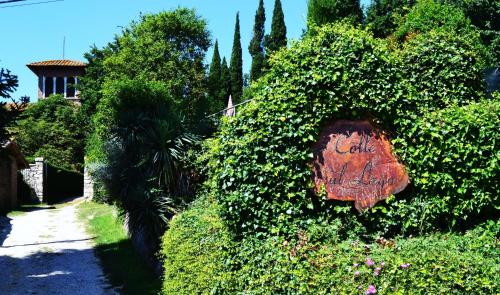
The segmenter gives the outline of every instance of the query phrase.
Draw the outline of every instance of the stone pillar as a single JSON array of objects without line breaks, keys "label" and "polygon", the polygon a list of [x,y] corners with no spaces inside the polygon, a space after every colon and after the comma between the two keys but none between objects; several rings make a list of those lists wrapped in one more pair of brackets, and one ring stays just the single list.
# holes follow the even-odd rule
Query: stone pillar
[{"label": "stone pillar", "polygon": [[30,165],[28,169],[21,170],[22,175],[24,180],[33,191],[36,198],[41,202],[43,201],[44,194],[45,166],[44,158],[35,158],[35,163]]},{"label": "stone pillar", "polygon": [[93,198],[94,192],[93,181],[91,176],[86,166],[84,169],[84,198],[90,200]]}]

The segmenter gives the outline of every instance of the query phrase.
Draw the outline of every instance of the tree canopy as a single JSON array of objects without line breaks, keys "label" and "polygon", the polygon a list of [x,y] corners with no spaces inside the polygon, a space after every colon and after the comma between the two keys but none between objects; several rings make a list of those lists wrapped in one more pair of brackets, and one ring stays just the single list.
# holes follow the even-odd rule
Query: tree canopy
[{"label": "tree canopy", "polygon": [[40,100],[36,103],[30,105],[22,114],[16,125],[17,133],[16,140],[27,158],[44,157],[46,161],[54,166],[68,170],[83,172],[84,138],[83,129],[78,116],[79,109],[76,105],[59,95],[55,95],[48,98]]},{"label": "tree canopy", "polygon": [[363,18],[363,12],[361,8],[359,0],[308,0],[308,21],[316,24],[317,25],[322,25],[330,23],[344,19],[347,19],[353,23],[357,24],[362,22]]},{"label": "tree canopy", "polygon": [[206,78],[204,62],[205,54],[211,43],[206,21],[196,14],[194,10],[183,8],[179,8],[175,10],[143,15],[139,22],[134,22],[117,39],[117,51],[104,60],[105,80],[110,81],[125,78],[134,79],[138,78],[147,80],[162,81],[166,86],[189,120],[194,123],[202,112],[198,109],[206,92]]}]

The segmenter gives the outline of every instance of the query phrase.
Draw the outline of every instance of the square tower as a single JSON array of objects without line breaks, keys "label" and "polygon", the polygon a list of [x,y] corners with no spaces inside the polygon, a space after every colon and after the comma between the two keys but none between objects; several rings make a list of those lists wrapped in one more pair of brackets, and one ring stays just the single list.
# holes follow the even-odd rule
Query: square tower
[{"label": "square tower", "polygon": [[27,67],[38,76],[38,99],[43,99],[55,94],[63,95],[67,99],[79,104],[80,100],[78,88],[78,78],[84,76],[86,64],[80,61],[66,60],[50,60],[48,61],[36,62],[28,64]]}]

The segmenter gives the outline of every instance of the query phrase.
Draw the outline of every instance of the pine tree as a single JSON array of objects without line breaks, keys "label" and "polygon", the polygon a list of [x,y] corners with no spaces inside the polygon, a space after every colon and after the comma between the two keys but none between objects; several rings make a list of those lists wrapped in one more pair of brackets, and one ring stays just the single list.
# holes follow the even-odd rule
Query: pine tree
[{"label": "pine tree", "polygon": [[220,57],[218,41],[216,40],[214,48],[214,52],[212,60],[209,71],[208,82],[209,83],[208,88],[208,92],[211,103],[211,110],[212,112],[216,111],[220,108],[221,104],[220,105],[221,98],[217,96],[221,94],[222,87],[223,87],[221,78],[222,78],[221,58]]},{"label": "pine tree", "polygon": [[223,108],[225,108],[230,94],[231,94],[231,73],[227,62],[225,56],[222,61],[221,70],[221,86],[219,97],[220,98],[222,102]]},{"label": "pine tree", "polygon": [[275,4],[274,8],[270,35],[266,36],[266,48],[270,51],[276,51],[283,47],[286,47],[287,43],[287,36],[286,38],[287,31],[284,18],[281,2],[280,0],[275,0]]},{"label": "pine tree", "polygon": [[240,30],[240,26],[239,13],[236,14],[236,20],[234,38],[231,59],[230,69],[231,75],[231,83],[232,89],[231,93],[233,98],[233,102],[238,103],[242,97],[243,89],[243,69],[242,52]]},{"label": "pine tree", "polygon": [[256,12],[254,28],[253,33],[253,37],[250,43],[249,47],[249,51],[252,57],[252,64],[250,77],[252,82],[256,80],[262,75],[264,69],[265,63],[264,46],[263,48],[265,29],[265,20],[266,20],[264,4],[263,0],[259,0],[259,6]]},{"label": "pine tree", "polygon": [[317,25],[322,25],[333,22],[345,19],[349,19],[352,23],[357,24],[361,23],[363,19],[363,12],[359,0],[308,0],[308,21],[316,24]]}]

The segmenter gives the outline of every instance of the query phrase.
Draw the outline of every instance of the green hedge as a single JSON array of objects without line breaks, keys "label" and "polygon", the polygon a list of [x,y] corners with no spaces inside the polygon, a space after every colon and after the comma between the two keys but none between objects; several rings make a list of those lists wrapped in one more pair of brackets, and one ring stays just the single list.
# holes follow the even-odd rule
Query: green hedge
[{"label": "green hedge", "polygon": [[[491,224],[490,230],[478,229],[464,235],[440,234],[408,239],[382,240],[378,243],[366,244],[356,241],[346,241],[336,244],[321,243],[317,244],[309,242],[307,234],[300,235],[297,241],[290,241],[280,238],[269,238],[263,241],[256,239],[244,240],[238,247],[237,259],[241,267],[235,271],[234,277],[236,294],[364,294],[370,285],[374,286],[378,294],[498,294],[500,287],[496,278],[499,270],[499,255],[498,242],[495,237],[498,233],[498,224]],[[372,260],[375,265],[367,266]]]},{"label": "green hedge", "polygon": [[226,270],[225,262],[229,257],[229,251],[233,242],[226,226],[219,216],[219,206],[203,198],[195,202],[192,207],[172,219],[169,228],[164,235],[161,255],[164,262],[164,281],[163,290],[164,294],[178,294],[182,295],[199,294],[211,294],[212,290],[222,288],[230,275]]},{"label": "green hedge", "polygon": [[[174,219],[163,239],[163,251],[165,272],[163,294],[364,294],[370,285],[374,286],[380,294],[498,294],[500,287],[496,278],[500,268],[500,252],[497,238],[500,227],[498,222],[490,222],[464,234],[433,234],[415,238],[387,240],[383,239],[368,244],[355,240],[338,241],[331,226],[323,229],[314,226],[290,239],[274,236],[263,239],[251,235],[240,241],[233,240],[219,213],[220,207],[214,203],[203,200]],[[371,261],[375,262],[373,266],[366,265]],[[325,235],[326,228],[330,233]]]},{"label": "green hedge", "polygon": [[[402,51],[391,52],[384,41],[373,38],[368,32],[343,24],[336,24],[312,29],[301,42],[294,43],[290,49],[281,51],[271,59],[270,73],[253,87],[254,100],[234,118],[227,119],[222,126],[217,140],[212,142],[212,158],[210,162],[210,175],[215,184],[214,192],[223,208],[222,213],[237,234],[249,232],[280,233],[292,233],[312,223],[326,220],[330,222],[341,218],[346,232],[365,227],[373,227],[382,234],[399,234],[402,228],[414,228],[414,220],[426,220],[425,212],[415,211],[415,201],[434,202],[442,198],[440,194],[426,195],[425,187],[417,187],[387,201],[392,204],[377,207],[377,211],[358,216],[351,203],[326,201],[313,195],[309,163],[312,156],[311,147],[316,141],[323,125],[332,120],[344,118],[373,118],[393,134],[393,138],[411,146],[414,140],[408,137],[420,118],[431,111],[453,106],[462,106],[481,99],[484,94],[478,54],[461,36],[447,36],[442,32],[432,32],[427,35],[429,39],[443,38],[454,42],[431,44],[423,36],[408,44]],[[403,161],[408,165],[418,162],[421,167],[418,173],[422,173],[431,162],[413,158],[407,153]],[[444,183],[441,188],[445,197],[460,193],[454,184]],[[491,150],[491,144],[496,145],[498,141],[492,140],[486,148],[481,141],[470,143],[479,150]],[[454,214],[441,207],[439,214],[451,220]],[[469,138],[476,138],[475,129],[464,126]],[[458,165],[448,172],[454,177],[464,168]],[[485,173],[479,183],[489,182],[494,175]],[[479,202],[475,210],[484,210],[488,202]],[[488,126],[487,133],[492,138],[499,138]],[[491,188],[477,187],[478,191],[496,192]],[[487,113],[482,113],[494,123],[499,121]],[[419,179],[423,175],[413,173],[411,177]],[[454,127],[450,127],[449,136],[453,136]],[[473,197],[464,194],[461,200]],[[425,143],[433,146],[433,141]],[[475,124],[467,120],[466,124]]]},{"label": "green hedge", "polygon": [[500,135],[498,131],[500,124],[500,100],[497,98],[461,107],[452,107],[428,114],[420,120],[399,139],[395,141],[399,154],[408,167],[413,187],[410,198],[394,202],[392,209],[396,215],[390,217],[403,220],[406,227],[417,228],[421,231],[439,228],[454,227],[463,228],[474,221],[488,219],[498,214],[500,207],[499,199],[500,185],[498,181],[500,174]]}]

